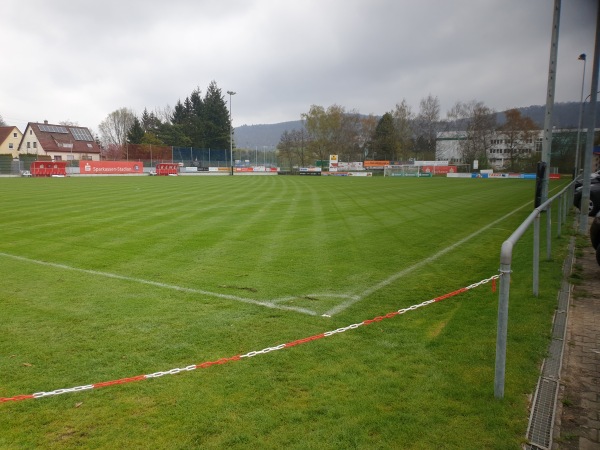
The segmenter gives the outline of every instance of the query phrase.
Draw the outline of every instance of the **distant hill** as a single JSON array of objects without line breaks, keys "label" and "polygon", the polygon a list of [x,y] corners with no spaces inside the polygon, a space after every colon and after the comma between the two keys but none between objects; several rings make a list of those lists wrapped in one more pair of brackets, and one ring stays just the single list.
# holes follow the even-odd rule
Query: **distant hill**
[{"label": "distant hill", "polygon": [[[302,122],[299,120],[273,124],[245,125],[238,127],[234,129],[234,139],[236,147],[241,148],[275,149],[281,137],[284,132],[302,128]],[[562,129],[577,128],[579,120],[580,102],[566,102],[564,103],[555,103],[553,113],[553,127]],[[544,124],[545,110],[545,105],[518,108],[523,116],[529,117],[542,128]],[[596,128],[600,128],[600,102],[598,102],[596,112]],[[497,114],[497,121],[500,125],[505,122],[505,116],[503,111]]]},{"label": "distant hill", "polygon": [[[564,103],[555,103],[553,111],[553,127],[561,129],[578,128],[580,106],[580,102],[566,102]],[[533,106],[517,108],[523,116],[529,117],[542,128],[545,120],[545,105],[541,106]],[[596,103],[596,123],[595,128],[600,127],[600,102]],[[498,113],[498,124],[504,123],[505,119],[504,113]],[[583,119],[585,128],[585,116]],[[586,113],[584,108],[584,114]]]},{"label": "distant hill", "polygon": [[262,150],[265,146],[268,149],[274,149],[279,142],[281,137],[284,132],[302,128],[302,123],[299,119],[298,121],[291,121],[272,124],[248,125],[241,126],[234,129],[234,140],[237,148],[246,148],[253,149],[257,147]]}]

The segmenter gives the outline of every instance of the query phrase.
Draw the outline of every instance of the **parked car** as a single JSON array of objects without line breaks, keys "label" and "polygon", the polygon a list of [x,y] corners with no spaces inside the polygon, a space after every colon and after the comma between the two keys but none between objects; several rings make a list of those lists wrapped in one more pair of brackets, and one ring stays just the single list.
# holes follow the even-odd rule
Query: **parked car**
[{"label": "parked car", "polygon": [[[590,183],[593,184],[600,183],[600,169],[599,171],[593,172],[590,175]],[[582,180],[578,179],[575,184],[575,187],[577,188],[581,186],[582,186]]]},{"label": "parked car", "polygon": [[590,237],[593,248],[596,250],[596,259],[598,264],[600,265],[600,213],[594,219],[590,227]]},{"label": "parked car", "polygon": [[[594,217],[600,210],[600,183],[591,183],[590,186],[590,197],[589,201],[588,210],[589,216]],[[578,186],[580,187],[576,187],[574,197],[574,206],[581,210],[581,201],[583,186]]]}]

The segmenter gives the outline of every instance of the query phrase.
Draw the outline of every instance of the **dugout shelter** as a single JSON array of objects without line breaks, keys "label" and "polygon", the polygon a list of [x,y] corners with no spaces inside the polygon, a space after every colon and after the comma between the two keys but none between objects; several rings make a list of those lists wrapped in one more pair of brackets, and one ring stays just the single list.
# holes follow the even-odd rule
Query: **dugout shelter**
[{"label": "dugout shelter", "polygon": [[179,165],[178,163],[160,163],[156,165],[156,175],[160,176],[161,175],[165,176],[170,175],[178,175]]},{"label": "dugout shelter", "polygon": [[30,170],[32,177],[47,177],[58,176],[62,177],[66,176],[66,171],[67,161],[35,161],[31,163]]}]

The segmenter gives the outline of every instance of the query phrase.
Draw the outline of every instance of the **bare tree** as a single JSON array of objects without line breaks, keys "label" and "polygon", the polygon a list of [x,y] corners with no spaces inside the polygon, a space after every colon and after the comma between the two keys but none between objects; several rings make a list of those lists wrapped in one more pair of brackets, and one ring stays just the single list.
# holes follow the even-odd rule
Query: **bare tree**
[{"label": "bare tree", "polygon": [[59,121],[59,125],[68,126],[72,126],[77,127],[81,126],[77,122],[69,120]]},{"label": "bare tree", "polygon": [[378,118],[372,114],[361,117],[361,125],[359,133],[357,137],[358,145],[360,152],[359,158],[355,161],[365,162],[364,161],[372,151],[372,147],[373,139],[378,122]]},{"label": "bare tree", "polygon": [[337,144],[338,152],[341,161],[361,161],[361,133],[362,123],[360,114],[355,110],[348,112],[343,112],[341,116],[340,131]]},{"label": "bare tree", "polygon": [[291,169],[297,166],[302,167],[306,167],[308,160],[307,143],[308,145],[308,138],[305,128],[289,131],[285,131],[282,135],[277,148],[279,155],[284,166],[287,165]]},{"label": "bare tree", "polygon": [[154,113],[157,118],[163,123],[171,123],[174,113],[174,108],[167,104],[166,106],[162,107],[156,107]]},{"label": "bare tree", "polygon": [[401,160],[408,161],[414,153],[414,134],[414,120],[415,118],[410,106],[404,98],[401,103],[397,103],[392,115],[394,122],[394,126],[398,143],[398,156]]},{"label": "bare tree", "polygon": [[416,127],[416,142],[415,153],[418,158],[423,159],[431,160],[435,158],[436,140],[438,130],[440,126],[440,106],[439,99],[430,94],[420,101],[420,111],[415,121]]},{"label": "bare tree", "polygon": [[115,145],[123,148],[127,141],[127,134],[134,122],[136,116],[131,109],[123,107],[109,114],[104,121],[99,124],[100,138],[104,147]]},{"label": "bare tree", "polygon": [[6,126],[6,123],[1,115],[0,116],[0,126]]},{"label": "bare tree", "polygon": [[521,170],[521,163],[529,160],[532,155],[531,153],[535,150],[535,138],[539,132],[539,128],[531,118],[522,116],[518,109],[511,109],[505,112],[506,122],[499,128],[499,132],[503,134],[505,149],[508,155],[508,169],[512,171],[517,171]]},{"label": "bare tree", "polygon": [[461,161],[466,164],[472,165],[475,160],[480,161],[480,167],[487,167],[487,151],[496,126],[496,112],[482,102],[473,100],[466,103],[458,101],[447,114],[448,119],[453,123],[455,129],[460,130],[463,138],[459,142],[459,151]]}]

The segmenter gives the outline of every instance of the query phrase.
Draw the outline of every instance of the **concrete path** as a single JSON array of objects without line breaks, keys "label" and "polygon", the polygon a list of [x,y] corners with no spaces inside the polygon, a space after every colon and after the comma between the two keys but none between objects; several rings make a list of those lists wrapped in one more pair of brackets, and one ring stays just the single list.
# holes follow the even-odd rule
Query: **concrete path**
[{"label": "concrete path", "polygon": [[600,268],[595,259],[595,251],[590,245],[583,248],[583,255],[576,255],[573,268],[574,279],[580,278],[581,282],[573,283],[567,323],[566,342],[564,347],[559,395],[555,415],[552,449],[571,450],[600,450]]}]

